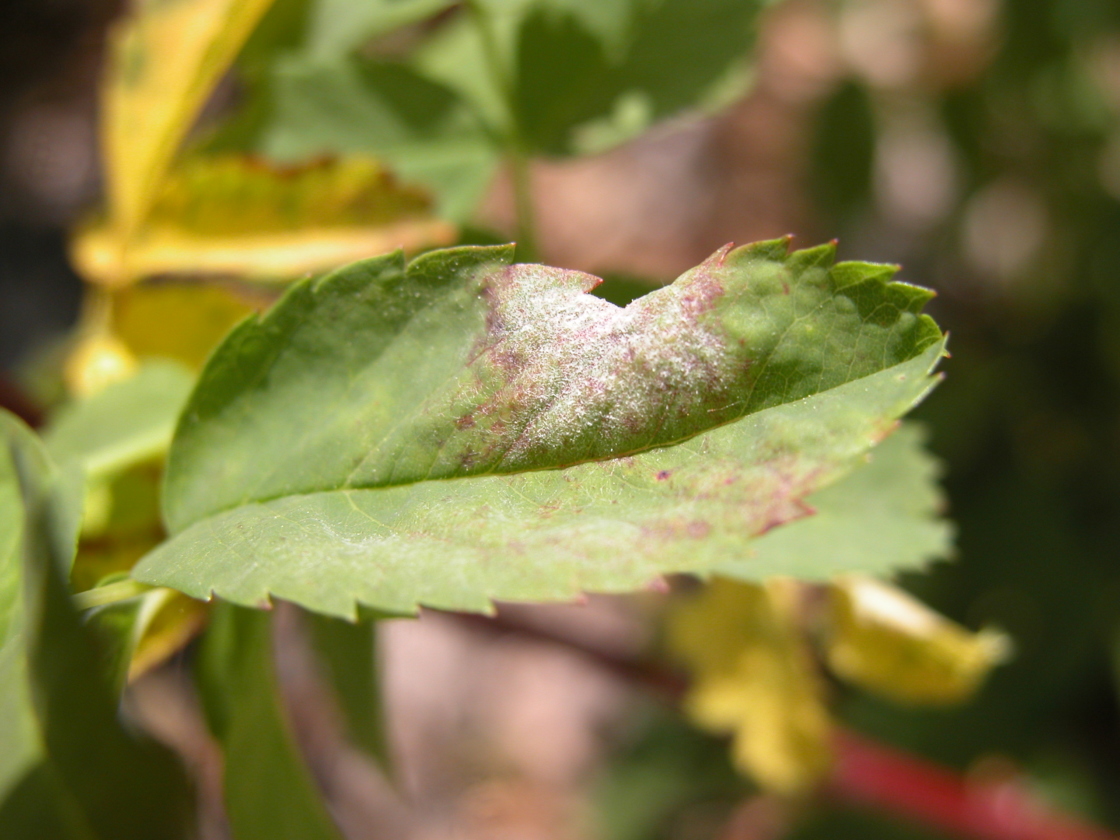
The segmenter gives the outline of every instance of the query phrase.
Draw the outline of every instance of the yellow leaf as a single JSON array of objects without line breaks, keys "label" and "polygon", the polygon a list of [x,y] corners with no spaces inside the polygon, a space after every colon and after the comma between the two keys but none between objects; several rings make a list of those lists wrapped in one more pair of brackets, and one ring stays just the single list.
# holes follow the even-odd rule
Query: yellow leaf
[{"label": "yellow leaf", "polygon": [[116,336],[100,331],[94,331],[82,337],[67,358],[63,372],[64,381],[70,393],[76,397],[90,397],[111,383],[126,379],[138,370],[138,361],[125,344]]},{"label": "yellow leaf", "polygon": [[102,142],[111,217],[118,234],[118,246],[123,248],[142,224],[174,155],[209,94],[273,0],[137,0],[134,10],[111,34],[102,94]]},{"label": "yellow leaf", "polygon": [[861,575],[837,578],[830,590],[826,639],[826,656],[831,669],[842,678],[893,699],[907,703],[948,704],[966,700],[994,666],[1005,660],[1011,651],[1008,637],[992,629],[973,633],[937,613],[895,586]]},{"label": "yellow leaf", "polygon": [[256,309],[245,298],[224,287],[209,284],[152,283],[137,285],[121,290],[113,296],[111,304],[114,331],[136,356],[157,356],[175,359],[194,369],[200,369],[211,351],[230,329]]},{"label": "yellow leaf", "polygon": [[143,608],[146,612],[137,622],[141,634],[131,659],[128,675],[130,681],[165,661],[185,646],[204,626],[208,612],[208,605],[170,589],[157,589],[147,595]]},{"label": "yellow leaf", "polygon": [[713,732],[734,734],[733,756],[736,766],[766,788],[785,794],[796,794],[811,788],[829,767],[831,722],[812,663],[798,632],[795,620],[799,587],[793,580],[774,579],[761,586],[716,578],[699,595],[677,606],[669,615],[669,645],[693,673],[693,685],[685,701],[686,711],[696,724]]},{"label": "yellow leaf", "polygon": [[355,157],[338,160],[321,160],[299,167],[273,167],[254,159],[230,155],[190,160],[169,177],[144,227],[123,250],[113,228],[103,223],[80,232],[73,245],[74,261],[86,278],[112,285],[154,275],[212,275],[264,279],[285,279],[323,271],[353,260],[401,248],[409,252],[454,241],[456,228],[429,216],[430,198],[423,192],[397,184],[394,178],[372,159]]}]

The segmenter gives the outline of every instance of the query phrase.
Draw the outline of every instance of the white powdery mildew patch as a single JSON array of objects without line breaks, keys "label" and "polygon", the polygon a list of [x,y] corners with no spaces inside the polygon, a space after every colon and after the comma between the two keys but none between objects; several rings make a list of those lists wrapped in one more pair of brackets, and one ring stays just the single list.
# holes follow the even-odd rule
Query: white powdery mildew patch
[{"label": "white powdery mildew patch", "polygon": [[706,418],[729,402],[735,385],[741,383],[750,361],[720,333],[717,318],[701,318],[725,291],[715,273],[726,252],[721,251],[674,283],[621,308],[586,293],[601,281],[587,274],[533,265],[514,265],[492,279],[485,290],[492,307],[487,345],[478,361],[501,371],[505,383],[477,413],[475,417],[501,417],[505,422],[497,466],[505,470],[552,453],[576,460],[606,457],[668,442],[704,430]]}]

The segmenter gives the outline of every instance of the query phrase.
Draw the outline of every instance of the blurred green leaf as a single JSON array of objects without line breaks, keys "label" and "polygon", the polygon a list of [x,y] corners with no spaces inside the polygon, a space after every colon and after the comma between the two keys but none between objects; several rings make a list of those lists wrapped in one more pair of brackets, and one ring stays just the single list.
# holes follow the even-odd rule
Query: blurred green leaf
[{"label": "blurred green leaf", "polygon": [[309,19],[306,37],[306,49],[310,55],[333,56],[344,55],[372,39],[398,28],[421,21],[453,5],[456,0],[364,0],[358,3],[351,0],[318,0]]},{"label": "blurred green leaf", "polygon": [[277,60],[271,82],[274,111],[259,140],[259,149],[269,157],[290,162],[322,153],[367,153],[385,161],[402,179],[422,185],[434,193],[441,217],[461,220],[472,213],[497,164],[497,149],[481,123],[453,91],[402,64],[371,62],[351,57],[327,62],[296,55]]},{"label": "blurred green leaf", "polygon": [[351,741],[387,770],[392,766],[379,676],[376,621],[352,622],[313,613],[305,613],[312,640],[343,715]]},{"label": "blurred green leaf", "polygon": [[[6,414],[0,416],[6,446],[0,476],[7,485],[17,480],[23,503],[14,509],[22,513],[22,604],[15,607],[22,623],[18,629],[10,623],[0,658],[6,679],[0,683],[0,706],[10,713],[0,720],[0,742],[9,748],[0,752],[0,778],[6,787],[25,772],[14,809],[6,814],[5,835],[35,837],[44,814],[64,825],[68,836],[88,838],[151,837],[180,838],[190,833],[192,802],[185,775],[173,755],[155,742],[126,730],[118,719],[116,699],[107,682],[96,640],[72,607],[65,579],[78,533],[74,486],[81,483],[77,472],[55,474],[40,444],[30,431]],[[35,802],[31,797],[50,796],[47,802]],[[4,519],[3,530],[10,532],[12,522]]]},{"label": "blurred green leaf", "polygon": [[663,708],[639,708],[627,717],[628,728],[636,729],[603,769],[594,791],[595,821],[604,840],[666,840],[674,836],[674,829],[691,810],[716,808],[725,812],[742,799],[750,784],[731,766],[725,740],[702,733],[674,712]]},{"label": "blurred green leaf", "polygon": [[105,478],[127,467],[165,452],[170,442],[178,415],[190,392],[194,379],[190,372],[178,363],[168,360],[151,360],[143,364],[134,376],[109,385],[94,395],[75,401],[58,412],[44,433],[45,444],[55,462],[61,465],[78,463],[92,481]]},{"label": "blurred green leaf", "polygon": [[849,81],[837,89],[818,110],[813,128],[812,171],[809,186],[821,207],[837,221],[847,219],[859,212],[865,211],[871,202],[873,165],[876,141],[875,121],[870,97],[866,89]]},{"label": "blurred green leaf", "polygon": [[24,530],[24,505],[18,477],[8,444],[8,426],[16,423],[3,416],[4,445],[0,452],[0,803],[4,800],[21,779],[38,762],[39,748],[27,685],[25,653],[23,636],[22,553],[22,538]]},{"label": "blurred green leaf", "polygon": [[338,840],[341,836],[332,822],[295,743],[282,706],[273,663],[270,615],[225,605],[216,606],[197,661],[198,679],[210,727],[223,748],[225,804],[234,840],[257,840],[261,838],[290,838],[294,840]]},{"label": "blurred green leaf", "polygon": [[[554,155],[579,151],[578,127],[593,120],[629,119],[627,130],[608,133],[600,126],[597,136],[625,140],[657,121],[688,109],[702,109],[713,96],[717,106],[745,88],[747,77],[743,63],[753,39],[754,23],[762,3],[732,0],[698,3],[693,0],[635,0],[629,4],[630,17],[622,27],[621,49],[614,49],[573,10],[549,5],[535,6],[523,20],[518,33],[515,76],[515,115],[522,139],[532,150]],[[601,151],[602,142],[582,151]],[[739,84],[731,85],[730,75],[738,76]]]},{"label": "blurred green leaf", "polygon": [[556,156],[569,150],[573,127],[606,114],[619,93],[611,81],[606,52],[600,41],[584,28],[574,15],[557,15],[543,8],[536,8],[524,21],[519,32],[515,100],[520,139],[532,148]]}]

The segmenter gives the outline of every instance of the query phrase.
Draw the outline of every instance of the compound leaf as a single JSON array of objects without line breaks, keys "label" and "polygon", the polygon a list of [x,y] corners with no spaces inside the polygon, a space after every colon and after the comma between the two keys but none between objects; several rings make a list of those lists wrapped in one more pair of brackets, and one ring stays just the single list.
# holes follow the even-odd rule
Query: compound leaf
[{"label": "compound leaf", "polygon": [[[184,413],[170,455],[164,514],[174,538],[141,561],[133,573],[142,581],[255,606],[277,596],[329,614],[353,618],[359,603],[388,612],[412,612],[418,605],[487,611],[493,599],[554,601],[583,592],[632,590],[669,571],[706,571],[743,555],[750,538],[805,514],[804,497],[846,473],[934,383],[928,375],[943,351],[942,335],[921,309],[931,292],[889,280],[893,267],[834,261],[831,245],[787,254],[787,239],[720,251],[673,283],[622,308],[585,293],[599,282],[587,274],[535,265],[510,265],[508,248],[462,248],[428,254],[406,266],[400,254],[357,263],[318,282],[299,283],[267,316],[243,323],[213,355]],[[782,572],[759,562],[758,576]]]}]

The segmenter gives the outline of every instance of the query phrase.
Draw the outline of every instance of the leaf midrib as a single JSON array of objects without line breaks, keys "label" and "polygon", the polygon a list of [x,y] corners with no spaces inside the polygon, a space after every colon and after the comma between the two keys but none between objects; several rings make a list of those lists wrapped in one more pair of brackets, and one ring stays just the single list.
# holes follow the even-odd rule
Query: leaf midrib
[{"label": "leaf midrib", "polygon": [[[485,478],[515,477],[521,474],[543,472],[557,472],[592,463],[607,463],[654,451],[680,446],[690,441],[721,428],[737,424],[755,416],[812,400],[835,389],[849,385],[859,380],[849,380],[803,397],[775,404],[708,427],[672,441],[644,446],[602,458],[589,458],[555,465],[523,468],[513,472],[491,471],[466,474],[431,477],[413,481],[406,481],[366,486],[342,486],[331,488],[289,492],[248,499],[213,511],[187,524],[172,534],[172,538],[201,523],[209,521],[241,509],[257,505],[264,506],[276,501],[334,494],[351,494],[357,492],[367,492],[434,483],[460,481]],[[929,348],[925,347],[912,357],[884,368],[880,372],[905,364]]]}]

